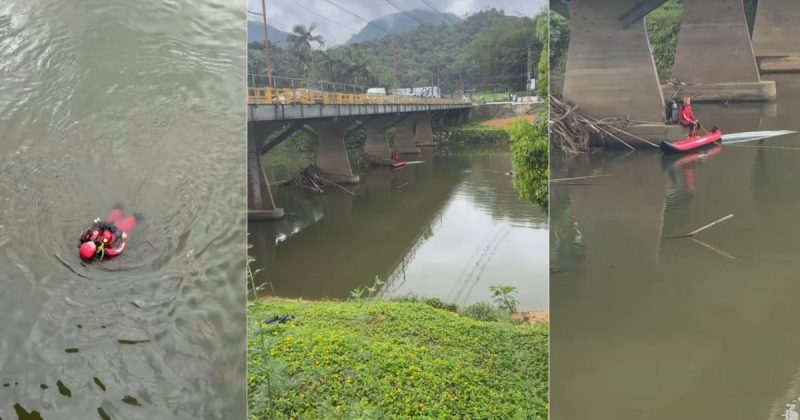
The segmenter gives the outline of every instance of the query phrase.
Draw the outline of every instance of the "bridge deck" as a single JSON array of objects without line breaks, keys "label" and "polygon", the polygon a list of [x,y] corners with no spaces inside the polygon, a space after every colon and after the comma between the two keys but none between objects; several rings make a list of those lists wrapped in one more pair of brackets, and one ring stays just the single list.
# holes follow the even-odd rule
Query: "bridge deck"
[{"label": "bridge deck", "polygon": [[260,121],[323,118],[380,114],[433,111],[470,108],[472,104],[456,99],[427,97],[336,92],[308,89],[258,88],[248,88],[248,121]]}]

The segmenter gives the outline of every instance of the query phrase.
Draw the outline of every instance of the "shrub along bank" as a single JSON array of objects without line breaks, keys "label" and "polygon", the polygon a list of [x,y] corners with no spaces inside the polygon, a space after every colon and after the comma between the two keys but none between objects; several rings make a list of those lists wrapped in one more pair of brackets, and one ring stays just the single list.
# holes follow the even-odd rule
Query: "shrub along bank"
[{"label": "shrub along bank", "polygon": [[[455,307],[433,300],[427,302],[408,299],[404,301],[354,301],[336,302],[270,301],[251,303],[248,309],[250,324],[248,331],[248,398],[251,418],[361,418],[365,419],[398,418],[498,418],[531,419],[547,418],[548,329],[546,325],[518,325],[507,321],[491,322],[478,321],[453,311]],[[497,320],[490,304],[488,308],[464,308],[463,312]],[[263,320],[290,313],[294,318],[285,323],[266,324]]]}]

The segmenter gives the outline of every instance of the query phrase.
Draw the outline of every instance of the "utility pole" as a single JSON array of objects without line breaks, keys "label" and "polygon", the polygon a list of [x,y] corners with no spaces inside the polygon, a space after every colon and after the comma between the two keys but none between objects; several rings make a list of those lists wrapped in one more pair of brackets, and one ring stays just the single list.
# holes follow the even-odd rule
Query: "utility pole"
[{"label": "utility pole", "polygon": [[265,61],[267,69],[267,73],[268,83],[269,87],[273,87],[272,74],[272,68],[269,53],[268,28],[267,23],[266,0],[262,0],[262,13],[264,28],[264,47]]},{"label": "utility pole", "polygon": [[527,77],[526,81],[525,90],[528,91],[528,95],[530,96],[530,90],[531,70],[532,72],[531,65],[531,48],[529,44],[527,52]]},{"label": "utility pole", "polygon": [[383,38],[384,44],[391,47],[392,51],[392,55],[394,72],[394,88],[396,89],[398,88],[397,81],[397,58],[395,45],[393,41],[387,36]]}]

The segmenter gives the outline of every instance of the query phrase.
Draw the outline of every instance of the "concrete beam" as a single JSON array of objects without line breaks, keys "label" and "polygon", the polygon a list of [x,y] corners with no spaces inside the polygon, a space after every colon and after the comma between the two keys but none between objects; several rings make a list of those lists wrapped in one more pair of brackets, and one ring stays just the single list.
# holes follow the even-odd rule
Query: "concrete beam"
[{"label": "concrete beam", "polygon": [[417,147],[414,132],[414,121],[410,118],[406,118],[395,124],[395,131],[394,148],[396,152],[403,154],[415,154],[420,152],[420,149]]},{"label": "concrete beam", "polygon": [[333,181],[339,183],[359,183],[359,177],[353,173],[349,160],[346,148],[344,135],[348,122],[344,121],[329,121],[314,121],[309,124],[317,136],[317,141],[316,166],[322,171],[333,178]]},{"label": "concrete beam", "polygon": [[386,127],[391,117],[387,116],[383,116],[374,119],[368,122],[364,125],[366,133],[366,139],[364,147],[365,153],[374,159],[387,162],[391,161],[392,155],[386,136]]},{"label": "concrete beam", "polygon": [[637,23],[638,21],[643,19],[648,14],[666,2],[668,0],[642,0],[633,5],[633,6],[620,16],[618,20],[626,28]]},{"label": "concrete beam", "polygon": [[261,153],[262,155],[267,153],[282,142],[292,134],[303,127],[304,123],[300,122],[295,122],[285,129],[284,131],[268,142],[264,143],[261,148]]},{"label": "concrete beam", "polygon": [[430,147],[434,147],[437,145],[435,144],[432,129],[432,113],[422,113],[416,120],[414,135],[415,137],[415,143],[417,146]]},{"label": "concrete beam", "polygon": [[[682,87],[680,95],[685,96],[700,93],[698,100],[709,102],[718,101],[735,101],[768,100],[775,98],[776,91],[774,81],[762,81],[758,70],[747,24],[742,0],[685,0],[673,73],[675,79],[690,86]],[[669,89],[670,97],[676,88]]]},{"label": "concrete beam", "polygon": [[759,0],[754,24],[752,41],[755,54],[762,72],[800,72],[800,3],[796,0]]},{"label": "concrete beam", "polygon": [[[570,4],[570,40],[564,84],[563,95],[568,102],[578,105],[583,112],[598,118],[613,117],[628,117],[633,120],[652,123],[643,130],[644,134],[660,136],[646,138],[653,141],[675,138],[678,131],[665,125],[664,101],[644,22],[642,17],[625,29],[620,22],[619,17],[637,10],[645,10],[638,0],[608,0],[604,1],[572,0]],[[661,124],[661,128],[651,127]]]},{"label": "concrete beam", "polygon": [[269,183],[263,169],[261,158],[261,149],[258,145],[258,131],[253,123],[248,123],[248,148],[247,152],[248,158],[248,220],[253,221],[275,219],[283,217],[284,213],[284,209],[276,207],[269,187]]},{"label": "concrete beam", "polygon": [[[567,5],[563,0],[549,0],[549,9],[555,12],[566,18],[569,18],[569,13]],[[569,0],[566,1],[569,2]]]}]

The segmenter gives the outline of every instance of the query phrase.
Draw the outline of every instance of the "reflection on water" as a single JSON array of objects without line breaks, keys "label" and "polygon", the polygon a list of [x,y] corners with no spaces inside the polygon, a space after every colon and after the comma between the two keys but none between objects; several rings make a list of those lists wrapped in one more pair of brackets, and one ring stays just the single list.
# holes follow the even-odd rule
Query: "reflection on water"
[{"label": "reflection on water", "polygon": [[[244,414],[244,268],[245,256],[243,78],[244,61],[244,7],[208,1],[33,1],[0,3],[0,131],[0,309],[0,418],[16,418],[16,412],[38,412],[45,418],[100,418],[102,413],[113,418],[241,418]],[[115,203],[143,216],[122,257],[98,264],[81,264],[76,250],[78,235],[95,217],[104,217]]]},{"label": "reflection on water", "polygon": [[312,195],[283,186],[276,191],[276,200],[288,212],[284,221],[250,224],[250,239],[258,265],[264,269],[256,278],[279,296],[313,298],[346,298],[355,287],[370,285],[376,275],[388,280],[382,291],[383,296],[416,295],[438,297],[451,302],[466,303],[490,300],[490,285],[513,285],[519,289],[520,307],[524,309],[547,309],[547,215],[532,204],[520,201],[510,185],[510,153],[502,148],[484,149],[446,149],[424,152],[420,158],[426,162],[394,171],[380,167],[363,174],[355,196],[334,189],[323,195]]},{"label": "reflection on water", "polygon": [[[795,192],[800,170],[800,134],[756,143],[724,146],[691,155],[664,158],[659,152],[609,153],[571,157],[553,155],[553,178],[594,174],[614,174],[575,185],[555,184],[551,195],[552,263],[551,397],[553,419],[591,418],[595,419],[760,418],[779,419],[790,416],[800,394],[797,380],[800,369],[799,341],[794,331],[800,285],[800,225],[797,221],[800,198]],[[698,114],[707,126],[716,125],[729,132],[775,129],[800,130],[800,79],[778,78],[779,102],[767,105],[698,105]],[[691,238],[676,238],[731,213],[736,216]]]}]

